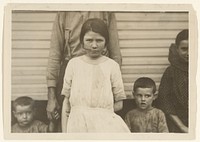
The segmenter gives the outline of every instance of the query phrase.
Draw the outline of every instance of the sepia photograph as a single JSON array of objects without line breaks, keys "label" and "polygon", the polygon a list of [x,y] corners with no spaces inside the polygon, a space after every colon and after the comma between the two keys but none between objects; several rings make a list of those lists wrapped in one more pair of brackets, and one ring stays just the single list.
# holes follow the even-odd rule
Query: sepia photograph
[{"label": "sepia photograph", "polygon": [[196,87],[195,78],[197,67],[197,29],[195,13],[191,5],[151,5],[145,4],[139,5],[115,4],[111,5],[99,4],[59,4],[55,5],[35,4],[10,4],[5,8],[4,29],[4,40],[3,53],[4,89],[3,95],[4,103],[4,132],[6,139],[26,139],[33,140],[52,139],[56,140],[65,139],[125,139],[129,140],[140,139],[157,139],[166,140],[170,139],[185,140],[194,138],[196,125]]}]

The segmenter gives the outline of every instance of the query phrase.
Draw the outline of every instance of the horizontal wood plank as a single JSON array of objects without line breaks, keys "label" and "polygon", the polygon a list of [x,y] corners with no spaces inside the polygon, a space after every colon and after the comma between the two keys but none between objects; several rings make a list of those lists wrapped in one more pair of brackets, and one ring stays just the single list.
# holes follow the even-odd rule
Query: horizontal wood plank
[{"label": "horizontal wood plank", "polygon": [[129,66],[134,65],[168,65],[169,63],[167,57],[142,57],[144,58],[136,57],[130,57],[132,58],[127,57],[125,58],[124,56],[122,65],[126,66],[125,65]]},{"label": "horizontal wood plank", "polygon": [[49,22],[53,22],[55,20],[56,12],[49,12],[37,11],[39,12],[34,11],[30,12],[32,11],[16,12],[16,11],[12,13],[12,21],[15,22],[26,22],[24,21],[31,22],[42,22],[40,21]]},{"label": "horizontal wood plank", "polygon": [[42,67],[44,66],[40,67],[34,67],[30,66],[32,67],[12,67],[12,76],[24,76],[37,75],[41,75],[45,76],[46,74],[46,66]]},{"label": "horizontal wood plank", "polygon": [[36,58],[38,59],[24,58],[26,59],[20,58],[22,59],[13,59],[12,62],[12,66],[15,67],[46,67],[48,62],[48,59],[42,58],[40,59]]},{"label": "horizontal wood plank", "polygon": [[15,31],[51,31],[53,26],[53,23],[52,22],[46,23],[48,22],[42,22],[44,23],[40,22],[34,23],[30,22],[32,23],[18,22],[13,22],[12,25],[12,30]]},{"label": "horizontal wood plank", "polygon": [[21,84],[19,85],[26,84],[33,84],[31,85],[38,84],[46,84],[46,76],[37,76],[33,75],[35,76],[31,75],[33,76],[13,76],[12,79],[12,84]]},{"label": "horizontal wood plank", "polygon": [[122,74],[140,74],[138,73],[143,74],[162,74],[165,70],[167,67],[167,65],[144,65],[146,66],[139,65],[136,65],[132,66],[122,66],[121,68]]},{"label": "horizontal wood plank", "polygon": [[138,78],[143,77],[147,77],[151,78],[156,82],[160,82],[161,78],[163,74],[123,74],[122,76],[124,83],[130,83],[135,82]]},{"label": "horizontal wood plank", "polygon": [[13,84],[12,87],[12,93],[13,91],[15,95],[16,92],[16,94],[23,93],[21,94],[26,94],[28,95],[30,93],[40,93],[47,94],[47,85],[45,84],[25,84],[27,85],[23,84],[17,84],[19,85]]},{"label": "horizontal wood plank", "polygon": [[130,12],[118,13],[117,11],[116,16],[117,21],[138,21],[142,22],[147,21],[166,21],[164,22],[173,21],[180,21],[184,22],[189,20],[189,14],[187,12],[181,13],[176,12],[176,13],[159,12],[152,13],[150,12]]},{"label": "horizontal wood plank", "polygon": [[188,28],[188,22],[142,22],[138,21],[140,22],[118,22],[117,25],[118,29],[121,30],[176,30],[181,29],[179,30],[186,29]]},{"label": "horizontal wood plank", "polygon": [[35,41],[27,40],[29,41],[25,40],[13,40],[12,43],[12,49],[49,49],[50,47],[50,39],[46,41],[43,41],[39,40]]},{"label": "horizontal wood plank", "polygon": [[13,31],[12,34],[12,40],[50,40],[51,36],[51,31]]},{"label": "horizontal wood plank", "polygon": [[38,50],[34,49],[30,50],[31,49],[16,50],[14,49],[12,52],[12,57],[17,58],[17,57],[26,58],[37,58],[39,57],[46,58],[44,57],[48,58],[49,56],[49,50],[47,49],[42,49],[44,50],[40,49]]},{"label": "horizontal wood plank", "polygon": [[153,30],[148,31],[144,30],[145,31],[137,30],[139,31],[129,30],[125,30],[117,32],[119,33],[119,37],[120,41],[122,39],[133,39],[131,40],[140,39],[174,39],[176,36],[180,31],[181,30],[175,30],[171,31],[170,29],[170,31],[166,30],[160,31],[162,30],[154,31],[156,30],[151,31]]},{"label": "horizontal wood plank", "polygon": [[164,56],[168,56],[168,50],[170,49],[166,48],[134,48],[130,49],[121,49],[121,53],[123,57],[134,57],[138,56],[143,57],[147,56],[150,57],[148,56],[157,57]]},{"label": "horizontal wood plank", "polygon": [[120,47],[121,49],[126,48],[134,49],[135,48],[144,48],[142,47],[147,48],[147,47],[151,48],[153,47],[156,48],[169,48],[170,44],[175,42],[175,36],[174,39],[141,39],[143,40],[139,39],[133,39],[135,40],[129,39],[123,39],[119,41]]}]

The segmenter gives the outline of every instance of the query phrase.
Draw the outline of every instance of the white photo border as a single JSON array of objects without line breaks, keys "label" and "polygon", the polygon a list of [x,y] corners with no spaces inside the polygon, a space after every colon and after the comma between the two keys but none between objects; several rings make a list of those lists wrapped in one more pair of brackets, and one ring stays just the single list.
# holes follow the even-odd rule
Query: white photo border
[{"label": "white photo border", "polygon": [[[136,139],[145,140],[170,140],[168,139],[177,140],[189,140],[195,138],[196,121],[197,103],[196,83],[197,63],[197,25],[196,14],[191,4],[87,4],[83,3],[77,4],[21,4],[8,4],[5,9],[4,28],[3,56],[3,117],[4,135],[5,139],[10,139],[41,140],[62,140],[66,139],[71,140],[77,140],[90,139],[99,140],[103,139],[116,140],[138,140]],[[21,10],[56,11],[178,11],[189,11],[189,22],[190,36],[189,41],[190,47],[195,47],[189,49],[190,54],[189,75],[189,95],[189,99],[190,103],[189,107],[190,109],[189,120],[189,133],[185,134],[186,133],[163,133],[165,134],[157,133],[142,133],[138,134],[133,133],[129,134],[121,133],[120,134],[116,133],[102,133],[82,134],[84,133],[76,134],[52,133],[41,133],[21,134],[11,133],[10,129],[11,127],[11,94],[12,90],[11,89],[11,57],[12,53],[11,46],[11,39],[12,35],[11,30],[12,18],[11,20],[13,10]]]}]

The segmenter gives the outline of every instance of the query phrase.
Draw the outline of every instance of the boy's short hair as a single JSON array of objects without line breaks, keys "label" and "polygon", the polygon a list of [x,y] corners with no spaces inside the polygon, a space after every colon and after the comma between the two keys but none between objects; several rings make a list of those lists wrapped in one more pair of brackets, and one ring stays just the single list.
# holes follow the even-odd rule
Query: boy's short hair
[{"label": "boy's short hair", "polygon": [[184,40],[188,40],[188,34],[189,30],[187,29],[185,29],[178,33],[178,36],[177,34],[175,42],[177,46],[178,47],[181,41]]},{"label": "boy's short hair", "polygon": [[23,97],[18,97],[18,98],[14,100],[13,104],[13,108],[15,112],[16,108],[18,105],[23,106],[29,106],[30,105],[33,110],[35,103],[35,102],[31,97],[25,96],[21,96]]},{"label": "boy's short hair", "polygon": [[135,82],[133,88],[134,93],[138,88],[153,88],[153,93],[157,92],[156,91],[156,85],[154,81],[150,78],[146,77],[140,77],[142,78],[138,78]]}]

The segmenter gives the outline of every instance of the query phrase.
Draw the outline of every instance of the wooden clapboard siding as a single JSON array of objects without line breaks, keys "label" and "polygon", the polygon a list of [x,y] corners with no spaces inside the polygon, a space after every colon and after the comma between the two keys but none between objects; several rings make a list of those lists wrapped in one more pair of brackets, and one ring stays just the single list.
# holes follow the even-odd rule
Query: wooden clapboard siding
[{"label": "wooden clapboard siding", "polygon": [[46,73],[46,68],[48,59],[50,43],[51,33],[53,22],[56,16],[56,12],[32,11],[14,11],[12,15],[12,95],[12,100],[19,96],[28,95],[38,100],[42,100],[47,99]]},{"label": "wooden clapboard siding", "polygon": [[120,13],[116,13],[116,19],[119,21],[126,21],[130,22],[133,21],[146,22],[150,21],[151,22],[188,22],[188,14],[187,14],[183,12],[175,13],[177,12],[132,12],[134,13],[128,12],[130,13],[126,12],[122,12]]},{"label": "wooden clapboard siding", "polygon": [[134,82],[137,78],[144,76],[152,78],[156,83],[157,89],[159,86],[161,77],[164,71],[169,64],[168,60],[168,56],[169,48],[170,44],[174,42],[177,33],[183,29],[188,28],[188,13],[155,13],[157,12],[151,13],[139,13],[116,13],[117,22],[120,44],[121,51],[123,58],[122,75],[124,83],[125,90],[128,97],[132,97],[132,90]]},{"label": "wooden clapboard siding", "polygon": [[39,75],[45,76],[46,74],[46,66],[39,67],[35,67],[33,66],[29,67],[21,66],[23,67],[17,66],[16,68],[16,66],[12,68],[12,76],[15,77],[20,76],[18,77],[25,76],[32,76],[30,75],[37,76],[35,75],[41,76]]},{"label": "wooden clapboard siding", "polygon": [[12,21],[15,22],[48,22],[52,23],[54,21],[56,14],[56,12],[49,12],[33,11],[14,11],[12,15]]},{"label": "wooden clapboard siding", "polygon": [[49,50],[50,45],[50,41],[42,40],[44,41],[40,40],[36,41],[26,40],[13,40],[12,43],[12,49],[17,49],[21,50],[26,49],[45,49]]},{"label": "wooden clapboard siding", "polygon": [[155,39],[174,39],[174,38],[180,30],[173,30],[171,31],[167,30],[167,31],[163,29],[164,30],[157,30],[159,31],[155,30],[125,30],[117,32],[119,33],[119,39],[123,39],[123,40],[127,39],[131,40],[138,39],[142,40],[143,39],[150,39],[148,40]]},{"label": "wooden clapboard siding", "polygon": [[49,49],[44,49],[45,48],[41,49],[22,49],[24,50],[14,49],[12,51],[12,57],[15,58],[40,58],[47,57],[49,54]]},{"label": "wooden clapboard siding", "polygon": [[166,30],[170,30],[174,29],[175,30],[179,30],[185,28],[185,23],[183,22],[167,22],[169,23],[163,22],[143,22],[139,21],[137,22],[118,22],[118,26],[119,30],[145,30],[143,29],[148,30],[153,30],[151,29],[159,30],[163,30],[163,28],[164,26]]},{"label": "wooden clapboard siding", "polygon": [[[131,97],[133,84],[136,79],[142,76],[148,76],[155,80],[157,88],[159,86],[161,77],[164,71],[169,64],[168,59],[168,53],[170,44],[174,42],[175,37],[179,31],[188,27],[188,13],[162,12],[123,12],[119,13],[116,13],[117,24],[119,36],[119,43],[123,59],[123,63],[121,68],[125,91],[127,96]],[[49,50],[50,45],[51,31],[56,12],[32,11],[14,11],[12,15],[12,100],[19,96],[28,95],[38,100],[47,100],[46,72],[46,68],[48,60]]]}]

